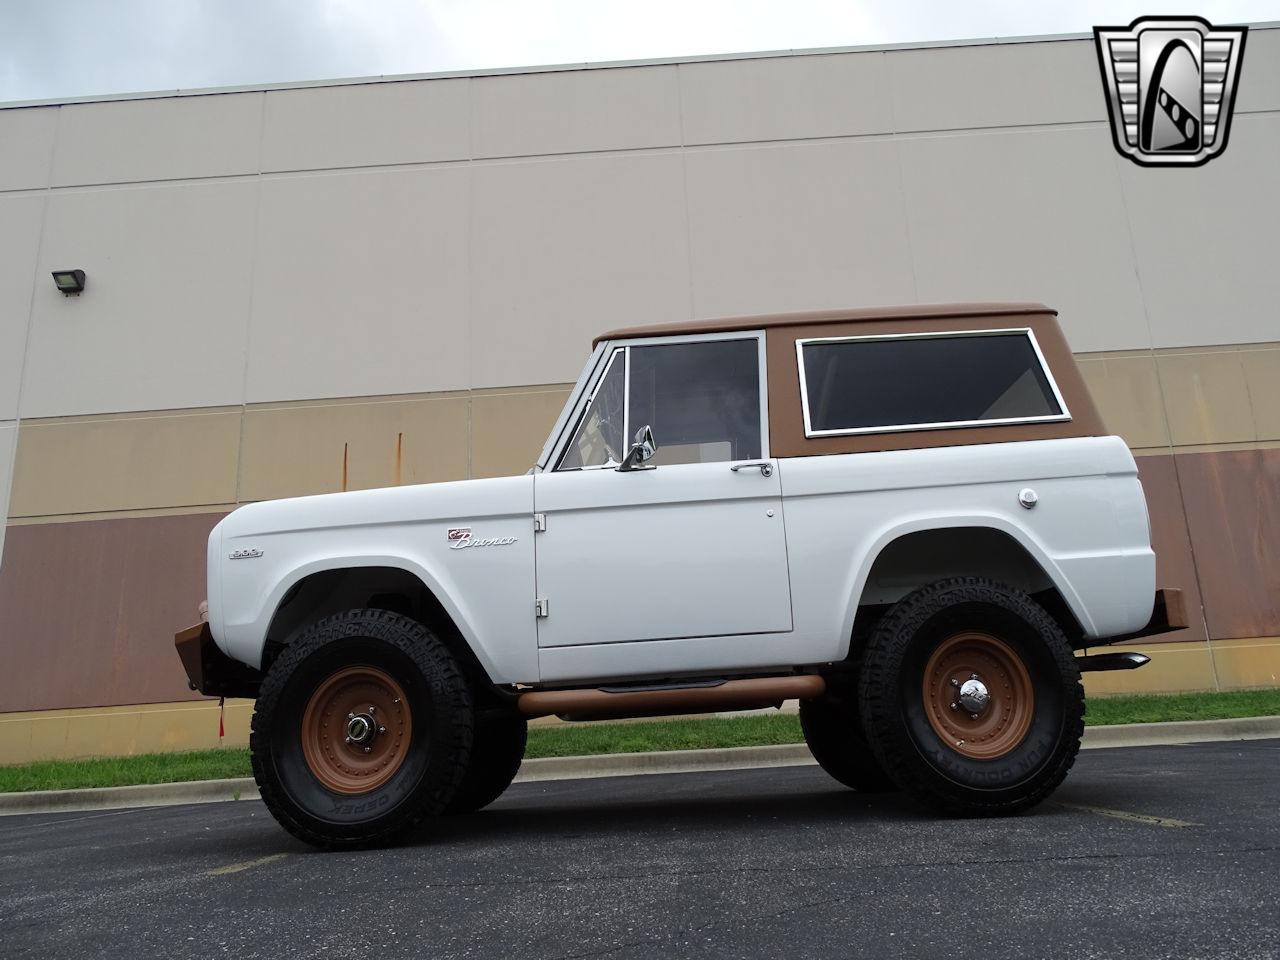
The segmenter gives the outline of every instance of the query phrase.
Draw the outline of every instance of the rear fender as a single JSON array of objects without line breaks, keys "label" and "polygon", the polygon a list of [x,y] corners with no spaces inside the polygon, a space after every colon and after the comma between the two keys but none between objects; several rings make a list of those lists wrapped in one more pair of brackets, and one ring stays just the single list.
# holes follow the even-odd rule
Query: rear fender
[{"label": "rear fender", "polygon": [[862,602],[868,578],[878,559],[889,545],[910,534],[936,530],[967,528],[993,530],[1006,535],[1024,550],[1058,592],[1086,634],[1094,635],[1095,627],[1084,602],[1061,569],[1041,543],[1026,529],[998,514],[937,515],[917,516],[901,522],[886,525],[873,535],[860,563],[852,570],[847,583],[848,600],[844,614],[842,636],[846,645],[843,655],[847,655],[855,617]]}]

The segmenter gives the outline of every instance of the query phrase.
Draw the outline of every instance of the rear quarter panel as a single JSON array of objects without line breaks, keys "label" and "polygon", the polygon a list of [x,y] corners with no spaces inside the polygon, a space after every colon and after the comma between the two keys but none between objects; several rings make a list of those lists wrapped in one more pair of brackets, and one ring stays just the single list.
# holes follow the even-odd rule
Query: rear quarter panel
[{"label": "rear quarter panel", "polygon": [[[797,649],[813,661],[842,659],[847,653],[854,617],[870,568],[883,547],[907,533],[943,527],[987,527],[1004,532],[1021,544],[1051,579],[1090,638],[1118,635],[1142,628],[1150,617],[1155,585],[1155,558],[1150,546],[1146,507],[1133,458],[1123,441],[1115,437],[1088,437],[792,458],[780,461]],[[1023,487],[1033,488],[1040,500],[1030,511],[1018,503]]]}]

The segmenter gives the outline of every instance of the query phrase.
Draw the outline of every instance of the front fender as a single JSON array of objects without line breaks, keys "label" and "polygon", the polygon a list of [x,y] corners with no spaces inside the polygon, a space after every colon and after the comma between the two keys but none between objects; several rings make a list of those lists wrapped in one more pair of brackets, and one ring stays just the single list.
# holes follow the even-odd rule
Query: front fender
[{"label": "front fender", "polygon": [[[225,654],[259,668],[268,629],[287,593],[306,577],[332,570],[379,567],[401,570],[416,578],[435,596],[494,683],[536,682],[538,678],[536,625],[533,614],[534,566],[531,476],[357,492],[258,504],[234,512],[224,521],[218,563],[220,576],[209,578],[220,589],[221,624],[213,624],[215,638]],[[470,548],[460,550],[449,532],[467,529]]]},{"label": "front fender", "polygon": [[238,622],[228,621],[224,628],[224,641],[219,644],[228,655],[248,663],[254,658],[260,660],[262,643],[272,622],[289,592],[305,579],[319,573],[357,568],[386,568],[402,570],[416,578],[439,600],[469,644],[475,646],[475,630],[446,588],[424,565],[402,556],[370,553],[317,557],[275,573],[274,579],[263,584],[261,597],[248,612],[249,617]]}]

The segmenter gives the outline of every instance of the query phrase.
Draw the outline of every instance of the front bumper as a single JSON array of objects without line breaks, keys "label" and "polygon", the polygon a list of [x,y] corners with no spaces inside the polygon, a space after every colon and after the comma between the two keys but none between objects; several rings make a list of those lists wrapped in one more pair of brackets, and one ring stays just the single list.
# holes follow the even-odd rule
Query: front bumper
[{"label": "front bumper", "polygon": [[256,698],[261,677],[259,672],[229,657],[220,650],[213,639],[208,623],[199,623],[175,634],[175,647],[188,677],[190,688],[207,696]]}]

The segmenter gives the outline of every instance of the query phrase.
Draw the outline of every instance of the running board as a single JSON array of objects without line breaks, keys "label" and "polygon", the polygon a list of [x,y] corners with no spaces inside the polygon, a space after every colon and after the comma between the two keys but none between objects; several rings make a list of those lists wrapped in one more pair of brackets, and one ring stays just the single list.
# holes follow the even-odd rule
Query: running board
[{"label": "running board", "polygon": [[825,679],[816,675],[787,676],[720,681],[691,681],[688,685],[658,687],[549,690],[530,691],[519,695],[517,705],[519,712],[529,718],[555,715],[567,720],[615,719],[753,709],[778,706],[787,699],[811,699],[822,695],[826,688]]},{"label": "running board", "polygon": [[1113,652],[1075,657],[1080,672],[1130,670],[1140,668],[1150,662],[1150,657],[1134,652]]}]

